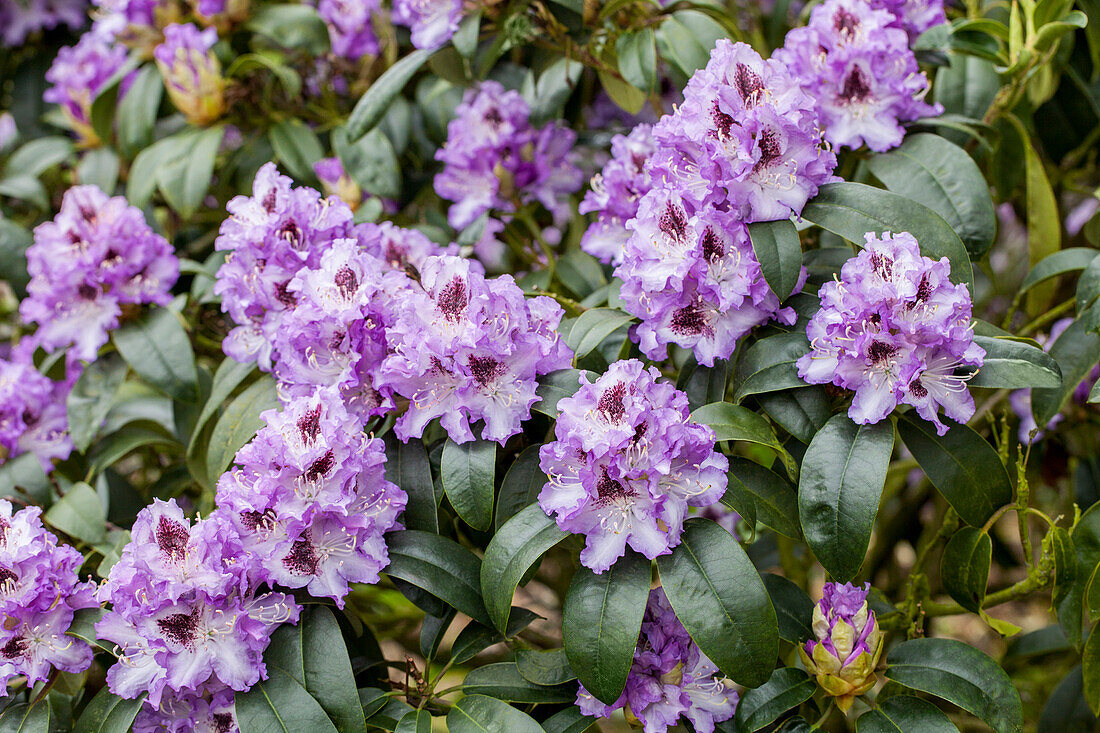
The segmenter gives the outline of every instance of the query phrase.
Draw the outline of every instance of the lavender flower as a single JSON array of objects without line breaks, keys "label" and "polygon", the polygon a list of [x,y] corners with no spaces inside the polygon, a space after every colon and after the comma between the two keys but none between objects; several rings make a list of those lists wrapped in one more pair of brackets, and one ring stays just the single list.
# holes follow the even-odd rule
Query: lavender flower
[{"label": "lavender flower", "polygon": [[882,152],[900,144],[905,132],[900,123],[942,113],[942,107],[925,103],[922,99],[928,90],[928,80],[920,70],[905,33],[893,25],[895,18],[889,11],[873,9],[862,0],[829,0],[814,9],[808,26],[792,30],[787,36],[784,47],[776,52],[775,57],[814,90],[816,107],[828,141],[834,146],[857,148],[865,143],[872,150]]},{"label": "lavender flower", "polygon": [[61,26],[78,29],[85,23],[87,4],[87,0],[0,0],[0,45],[14,48],[23,44],[28,37],[41,31],[49,30]]},{"label": "lavender flower", "polygon": [[986,352],[973,342],[970,293],[964,285],[949,282],[950,267],[946,258],[937,261],[921,256],[916,238],[905,232],[892,235],[887,232],[880,238],[868,232],[864,251],[844,264],[839,281],[826,283],[819,291],[822,307],[808,323],[807,334],[813,350],[798,360],[799,376],[811,384],[831,383],[856,392],[847,415],[860,424],[881,422],[899,403],[912,405],[920,416],[934,424],[940,436],[948,430],[936,413],[941,405],[947,417],[964,424],[974,413],[974,403],[963,378],[954,373],[959,365],[980,366]]},{"label": "lavender flower", "polygon": [[572,353],[555,332],[564,311],[550,297],[526,299],[509,274],[488,280],[467,261],[453,256],[428,257],[419,269],[421,288],[411,289],[397,302],[398,315],[387,336],[390,350],[376,375],[380,388],[409,399],[409,410],[396,421],[395,432],[403,440],[421,436],[428,422],[438,417],[451,438],[460,443],[474,439],[471,423],[483,420],[482,438],[502,443],[517,432],[536,401],[537,376],[569,366]]},{"label": "lavender flower", "polygon": [[944,0],[868,0],[872,8],[887,10],[895,16],[892,26],[906,31],[910,42],[932,27],[947,22],[944,6]]},{"label": "lavender flower", "polygon": [[603,262],[619,264],[622,259],[624,246],[630,234],[625,223],[636,216],[640,200],[653,187],[646,166],[647,159],[656,151],[651,125],[639,124],[627,136],[617,135],[611,141],[611,159],[591,181],[591,189],[585,196],[579,208],[581,214],[597,212],[597,219],[588,228],[581,242],[582,249]]},{"label": "lavender flower", "polygon": [[727,458],[714,450],[714,433],[709,427],[690,422],[687,396],[661,380],[655,368],[644,369],[638,360],[615,362],[596,382],[589,384],[581,377],[581,387],[573,397],[561,399],[556,430],[557,440],[540,449],[540,466],[549,479],[539,495],[539,504],[548,515],[554,515],[561,530],[586,535],[586,546],[579,557],[582,564],[601,574],[623,555],[627,545],[650,559],[670,552],[679,542],[688,506],[703,507],[718,501],[726,489]]},{"label": "lavender flower", "polygon": [[69,368],[67,378],[61,382],[55,382],[38,371],[31,358],[35,345],[33,338],[27,338],[14,349],[10,359],[0,359],[0,447],[5,455],[0,463],[29,451],[38,458],[44,471],[51,472],[54,460],[67,459],[73,448],[68,429],[66,399],[80,373],[79,366],[73,365]]},{"label": "lavender flower", "polygon": [[148,226],[140,210],[129,205],[124,197],[109,197],[94,184],[72,187],[65,193],[60,210],[54,219],[38,226],[34,231],[34,242],[27,252],[29,274],[28,295],[20,304],[20,314],[26,322],[38,324],[37,339],[47,351],[71,345],[69,360],[93,361],[98,350],[108,340],[108,331],[117,327],[123,306],[150,303],[166,305],[171,301],[170,292],[179,275],[178,261],[167,241]]},{"label": "lavender flower", "polygon": [[882,652],[884,635],[877,625],[875,615],[869,608],[866,601],[870,583],[863,587],[827,582],[823,589],[822,598],[814,608],[812,624],[814,637],[798,648],[799,654],[808,671],[816,677],[819,684],[826,693],[836,698],[837,706],[846,713],[857,696],[873,687],[876,681],[875,670]]},{"label": "lavender flower", "polygon": [[137,49],[146,57],[152,54],[154,47],[163,40],[162,29],[169,24],[183,22],[182,8],[179,4],[160,0],[91,0],[94,10],[92,14],[94,18],[93,33],[99,37]]},{"label": "lavender flower", "polygon": [[419,49],[430,49],[439,47],[448,41],[457,30],[462,14],[462,0],[394,0],[391,17],[394,23],[407,26],[411,31],[411,39],[414,46]]},{"label": "lavender flower", "polygon": [[9,112],[4,112],[0,114],[0,153],[8,148],[19,136],[18,129],[13,115]]},{"label": "lavender flower", "polygon": [[553,214],[556,221],[564,220],[570,213],[568,196],[581,186],[583,175],[570,159],[575,133],[555,122],[538,129],[531,127],[528,120],[529,108],[518,92],[505,90],[498,82],[487,81],[468,91],[449,125],[447,142],[435,155],[445,166],[435,179],[435,190],[442,197],[455,202],[448,211],[448,221],[455,229],[464,229],[487,211],[514,212],[519,206],[537,201]]},{"label": "lavender flower", "polygon": [[170,24],[164,30],[165,41],[156,47],[154,55],[170,98],[175,106],[194,125],[205,125],[217,120],[225,111],[224,89],[225,83],[221,75],[221,66],[211,49],[218,39],[216,28],[211,27],[201,31],[193,24]]},{"label": "lavender flower", "polygon": [[328,27],[333,53],[350,61],[357,61],[364,56],[373,56],[378,54],[380,46],[372,25],[374,16],[381,11],[381,3],[377,0],[320,0],[317,6],[319,14]]},{"label": "lavender flower", "polygon": [[123,66],[127,58],[127,51],[123,46],[117,45],[93,33],[85,33],[75,46],[61,48],[45,76],[52,85],[43,95],[44,101],[58,104],[81,143],[89,148],[101,143],[91,124],[91,107],[94,100],[103,87]]},{"label": "lavender flower", "polygon": [[84,559],[73,547],[58,544],[56,537],[45,529],[40,518],[41,509],[29,506],[15,513],[11,502],[0,499],[0,614],[5,620],[0,626],[0,689],[6,689],[7,681],[17,675],[26,676],[28,688],[49,678],[52,669],[76,673],[86,670],[92,662],[92,650],[86,642],[64,635],[72,623],[75,611],[96,606],[94,582],[78,582],[77,572]]},{"label": "lavender flower", "polygon": [[337,393],[324,388],[311,397],[292,400],[283,411],[269,411],[261,415],[268,424],[236,455],[239,468],[222,476],[218,489],[219,511],[240,536],[245,555],[252,558],[251,581],[307,589],[311,595],[332,597],[341,608],[351,582],[375,583],[388,560],[383,534],[399,527],[396,520],[407,500],[405,492],[384,478],[385,453],[381,439],[365,437],[359,422],[346,412]]},{"label": "lavender flower", "polygon": [[604,718],[610,717],[615,710],[623,709],[628,721],[643,726],[646,733],[662,733],[676,725],[681,717],[686,717],[698,733],[713,733],[715,724],[733,718],[739,698],[730,681],[726,679],[690,638],[668,603],[662,588],[654,588],[650,593],[639,636],[639,641],[623,694],[612,705],[604,705],[581,685],[577,698],[577,705],[584,714]]}]

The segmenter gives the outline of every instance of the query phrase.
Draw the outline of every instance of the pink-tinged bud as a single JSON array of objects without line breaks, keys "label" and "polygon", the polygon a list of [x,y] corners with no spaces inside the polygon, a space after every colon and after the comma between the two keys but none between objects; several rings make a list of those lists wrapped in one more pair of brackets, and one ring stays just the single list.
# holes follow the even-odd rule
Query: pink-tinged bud
[{"label": "pink-tinged bud", "polygon": [[217,31],[213,27],[201,31],[192,24],[172,24],[164,29],[165,41],[155,48],[154,57],[163,77],[170,99],[191,124],[205,125],[217,120],[225,111],[224,87],[225,83],[221,75],[221,65],[210,49],[217,41]]},{"label": "pink-tinged bud", "polygon": [[874,614],[869,608],[866,601],[869,584],[861,588],[850,584],[825,583],[821,600],[814,609],[812,624],[815,638],[807,641],[798,651],[808,671],[816,677],[819,684],[826,693],[836,698],[837,706],[846,713],[856,697],[873,687],[876,681],[875,670],[883,649],[883,634],[879,628]]}]

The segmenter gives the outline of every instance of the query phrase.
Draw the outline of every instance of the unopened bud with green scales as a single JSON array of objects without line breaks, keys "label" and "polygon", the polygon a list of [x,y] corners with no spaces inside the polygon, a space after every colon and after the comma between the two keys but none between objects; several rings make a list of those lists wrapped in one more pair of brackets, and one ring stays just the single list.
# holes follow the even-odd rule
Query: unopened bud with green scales
[{"label": "unopened bud with green scales", "polygon": [[171,101],[190,123],[197,125],[207,125],[222,116],[226,107],[224,95],[225,82],[222,76],[220,63],[211,50],[218,38],[216,29],[211,27],[201,31],[192,24],[172,24],[164,29],[165,41],[155,48],[154,57],[165,83]]},{"label": "unopened bud with green scales", "polygon": [[836,698],[837,706],[846,713],[855,698],[873,687],[876,681],[875,671],[883,648],[883,635],[866,600],[870,584],[863,587],[847,584],[825,583],[822,598],[814,608],[812,625],[815,638],[807,641],[799,650],[803,663],[826,693]]}]

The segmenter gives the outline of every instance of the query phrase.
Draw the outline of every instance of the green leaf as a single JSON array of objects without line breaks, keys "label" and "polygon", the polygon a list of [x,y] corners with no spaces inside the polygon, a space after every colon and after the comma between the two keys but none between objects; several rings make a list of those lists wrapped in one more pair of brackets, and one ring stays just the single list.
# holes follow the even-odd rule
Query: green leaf
[{"label": "green leaf", "polygon": [[907,136],[901,146],[887,153],[872,156],[868,162],[869,169],[890,191],[925,205],[944,218],[959,236],[971,258],[979,259],[992,245],[998,227],[988,185],[977,165],[963,149],[940,136],[928,133],[920,133]]},{"label": "green leaf", "polygon": [[632,115],[638,114],[646,102],[646,96],[644,92],[606,69],[600,68],[597,73],[601,86],[611,100],[623,110]]},{"label": "green leaf", "polygon": [[1062,377],[1061,387],[1036,389],[1032,391],[1032,408],[1038,426],[1045,426],[1068,402],[1073,392],[1100,360],[1100,336],[1088,330],[1087,323],[1093,315],[1100,313],[1100,306],[1093,306],[1073,322],[1051,345],[1049,353],[1059,365]]},{"label": "green leaf", "polygon": [[987,533],[973,527],[961,527],[950,540],[945,547],[941,561],[941,575],[944,588],[952,598],[965,608],[975,613],[981,611],[982,602],[985,597],[992,556],[992,541]]},{"label": "green leaf", "polygon": [[546,733],[583,733],[596,723],[596,719],[585,715],[575,706],[570,706],[542,721],[542,727]]},{"label": "green leaf", "polygon": [[112,339],[119,352],[134,371],[150,384],[174,399],[190,402],[198,398],[197,370],[190,341],[181,323],[179,314],[166,308],[154,307],[135,321],[125,324],[113,332]]},{"label": "green leaf", "polygon": [[862,247],[867,233],[908,232],[918,240],[922,254],[933,259],[948,258],[951,270],[950,277],[953,282],[965,284],[973,294],[973,274],[967,251],[958,235],[940,215],[923,204],[893,193],[858,183],[841,182],[822,185],[816,197],[807,203],[802,213],[802,217]]},{"label": "green leaf", "polygon": [[579,360],[586,356],[616,330],[630,323],[634,320],[633,316],[618,310],[607,308],[594,308],[586,311],[576,320],[566,339],[567,344],[574,352],[574,361]]},{"label": "green leaf", "polygon": [[364,729],[364,718],[346,645],[334,614],[325,606],[314,604],[304,606],[298,624],[293,626],[285,624],[276,630],[263,657],[269,672],[278,669],[296,682],[326,714],[339,733],[358,733]]},{"label": "green leaf", "polygon": [[1057,607],[1068,595],[1078,575],[1078,560],[1075,545],[1070,534],[1064,527],[1054,527],[1051,531],[1051,552],[1054,564],[1054,576],[1052,592],[1052,604]]},{"label": "green leaf", "polygon": [[981,367],[970,381],[970,387],[999,388],[1059,388],[1062,384],[1060,367],[1053,357],[1034,346],[1010,339],[975,336],[973,341],[987,351]]},{"label": "green leaf", "polygon": [[9,197],[24,201],[42,210],[50,208],[49,200],[44,186],[39,180],[33,177],[21,175],[0,179],[0,197]]},{"label": "green leaf", "polygon": [[782,302],[792,293],[800,276],[802,265],[802,250],[799,235],[793,223],[789,220],[751,223],[748,227],[754,253],[760,264],[762,274],[772,291]]},{"label": "green leaf", "polygon": [[73,733],[125,733],[130,730],[134,719],[144,703],[144,695],[135,699],[124,699],[112,694],[105,685],[89,703],[74,726]]},{"label": "green leaf", "polygon": [[1085,699],[1090,709],[1095,715],[1100,716],[1100,635],[1094,627],[1085,643],[1082,653],[1083,691]]},{"label": "green leaf", "polygon": [[171,208],[187,219],[201,207],[211,182],[216,158],[221,145],[225,127],[220,125],[202,130],[190,130],[165,140],[174,140],[173,146],[167,150],[155,169],[157,187]]},{"label": "green leaf", "polygon": [[477,694],[464,697],[457,702],[447,715],[447,727],[450,733],[545,733],[536,721],[526,714],[495,698]]},{"label": "green leaf", "polygon": [[434,52],[430,49],[421,49],[406,55],[383,73],[368,89],[358,101],[351,113],[346,128],[348,141],[357,141],[376,126],[385,114],[394,98],[398,95],[407,83]]},{"label": "green leaf", "polygon": [[1076,247],[1057,251],[1045,257],[1030,270],[1020,286],[1020,292],[1025,292],[1038,284],[1067,273],[1085,270],[1100,253],[1096,249],[1084,247]]},{"label": "green leaf", "polygon": [[486,625],[490,625],[491,621],[481,597],[481,560],[469,550],[448,538],[415,530],[403,530],[386,535],[390,562],[383,572],[387,575],[404,581],[424,590],[457,610]]},{"label": "green leaf", "polygon": [[164,89],[161,75],[154,64],[146,64],[135,75],[127,92],[119,102],[116,120],[117,137],[121,150],[128,156],[132,156],[138,151],[148,146],[152,141],[157,115]]},{"label": "green leaf", "polygon": [[95,544],[103,541],[106,537],[105,523],[106,519],[102,503],[94,489],[84,482],[79,482],[72,485],[65,494],[46,511],[43,517],[45,523],[74,538],[89,544]]},{"label": "green leaf", "polygon": [[905,415],[898,422],[898,430],[903,441],[931,482],[947,500],[965,522],[973,526],[982,526],[998,508],[1012,501],[1013,492],[1007,471],[995,449],[974,430],[964,425],[953,424],[945,435],[939,437],[931,424],[911,415]]},{"label": "green leaf", "polygon": [[497,444],[491,441],[479,440],[458,444],[449,438],[442,452],[441,465],[441,476],[445,493],[458,514],[469,526],[482,531],[488,530],[492,525],[496,455]]},{"label": "green leaf", "polygon": [[751,501],[755,518],[782,535],[795,539],[801,539],[802,533],[799,521],[798,496],[794,486],[784,477],[749,459],[735,456],[729,458],[728,487],[727,493],[722,502],[745,516],[744,501]]},{"label": "green leaf", "polygon": [[681,543],[671,554],[658,557],[657,562],[665,592],[677,616],[705,655],[736,683],[750,687],[762,685],[770,676],[778,653],[779,640],[776,615],[760,576],[740,545],[728,532],[713,522],[697,518],[686,521]]},{"label": "green leaf", "polygon": [[652,27],[648,27],[622,34],[616,42],[616,54],[618,58],[620,72],[626,81],[646,94],[650,94],[655,90],[657,83],[656,35]]},{"label": "green leaf", "polygon": [[[1023,144],[1025,168],[1029,261],[1033,269],[1045,258],[1061,249],[1062,223],[1054,193],[1045,171],[1043,161],[1032,144],[1031,137],[1021,121],[1014,114],[1008,114],[1004,117],[1014,126]],[[1031,307],[1040,307],[1049,302],[1054,293],[1054,284],[1050,283],[1036,290],[1029,299]]]},{"label": "green leaf", "polygon": [[59,136],[48,136],[29,141],[14,151],[4,165],[2,178],[20,175],[37,177],[47,170],[69,159],[74,151],[74,145],[68,138]]},{"label": "green leaf", "polygon": [[486,549],[480,572],[480,583],[486,609],[496,628],[502,631],[507,628],[511,607],[511,601],[517,587],[527,571],[539,561],[544,553],[567,536],[536,503],[522,510],[504,524],[496,533]]},{"label": "green leaf", "polygon": [[510,661],[489,664],[477,667],[469,672],[463,682],[463,692],[468,695],[482,694],[509,702],[528,704],[548,704],[568,702],[573,703],[576,699],[576,686],[569,684],[546,686],[532,683],[521,676],[516,663]]},{"label": "green leaf", "polygon": [[79,378],[66,399],[69,432],[75,448],[83,453],[91,443],[111,408],[114,398],[126,375],[126,365],[117,354],[110,354],[90,363]]},{"label": "green leaf", "polygon": [[750,346],[738,363],[736,371],[734,401],[740,403],[746,396],[793,388],[808,386],[799,376],[796,361],[811,350],[804,330],[794,331],[761,339]]},{"label": "green leaf", "polygon": [[536,685],[550,686],[559,685],[577,679],[577,675],[572,669],[564,649],[540,650],[518,649],[515,654],[516,658],[516,665],[521,676]]},{"label": "green leaf", "polygon": [[238,450],[251,440],[264,423],[260,416],[264,411],[277,408],[279,404],[274,380],[265,375],[253,383],[230,402],[214,426],[207,449],[206,469],[208,477],[214,481],[230,466]]},{"label": "green leaf", "polygon": [[699,408],[691,413],[690,420],[696,423],[708,425],[715,431],[716,441],[743,441],[768,446],[779,451],[783,450],[768,422],[760,415],[744,407],[725,402],[716,402]]},{"label": "green leaf", "polygon": [[528,446],[516,458],[503,480],[496,502],[495,523],[497,529],[523,509],[536,501],[538,495],[548,480],[540,466],[540,451],[542,444]]},{"label": "green leaf", "polygon": [[33,241],[31,233],[11,220],[6,218],[0,220],[0,278],[10,283],[18,295],[23,295],[29,280],[27,269],[26,251]]},{"label": "green leaf", "polygon": [[788,667],[776,669],[764,684],[754,689],[746,690],[738,703],[736,713],[736,722],[738,730],[744,733],[751,733],[764,727],[777,719],[784,713],[811,698],[818,687],[816,681],[800,669]]},{"label": "green leaf", "polygon": [[395,730],[395,733],[431,733],[432,729],[432,719],[430,713],[425,710],[410,710],[400,720]]},{"label": "green leaf", "polygon": [[120,161],[117,153],[108,148],[97,148],[87,151],[82,155],[76,171],[76,177],[81,185],[89,184],[95,185],[106,192],[113,193],[117,185],[120,169]]},{"label": "green leaf", "polygon": [[584,370],[572,369],[562,369],[543,375],[540,379],[536,393],[541,399],[531,409],[553,418],[557,417],[559,400],[566,397],[572,397],[580,387],[580,376],[587,374]]},{"label": "green leaf", "polygon": [[930,702],[910,695],[896,695],[884,701],[877,707],[860,716],[857,720],[857,733],[957,733],[958,729],[942,711]]},{"label": "green leaf", "polygon": [[278,4],[262,6],[252,15],[245,25],[246,29],[270,38],[284,48],[302,48],[314,56],[321,56],[329,51],[330,46],[328,29],[314,7],[306,5]]},{"label": "green leaf", "polygon": [[[451,660],[453,664],[463,664],[490,646],[505,640],[505,635],[492,628],[472,620],[457,636],[451,647]],[[508,638],[512,638],[521,630],[540,617],[529,610],[517,607],[512,607],[510,615],[510,620],[506,634]]]},{"label": "green leaf", "polygon": [[962,642],[949,639],[924,638],[907,641],[895,647],[888,654],[886,676],[908,687],[925,692],[953,703],[983,720],[999,733],[1018,733],[1023,727],[1021,700],[1007,674],[987,655]]},{"label": "green leaf", "polygon": [[188,447],[188,453],[193,454],[196,448],[196,443],[204,428],[210,419],[225,404],[232,392],[254,373],[256,369],[255,364],[251,362],[241,363],[228,358],[220,363],[214,375],[209,396],[206,400],[195,423]]},{"label": "green leaf", "polygon": [[442,497],[436,493],[436,486],[432,479],[430,464],[425,447],[419,439],[414,439],[404,444],[391,435],[386,438],[386,478],[400,487],[408,494],[408,500],[404,513],[404,523],[408,528],[438,534],[439,529],[438,505]]},{"label": "green leaf", "polygon": [[295,179],[306,183],[317,185],[317,178],[312,165],[324,156],[324,151],[316,133],[301,120],[294,118],[290,118],[281,121],[271,127],[268,133],[275,154]]},{"label": "green leaf", "polygon": [[562,626],[565,652],[581,683],[599,700],[612,704],[623,691],[632,662],[650,589],[651,562],[629,549],[625,555],[604,572],[598,575],[582,565],[575,572],[564,601]]},{"label": "green leaf", "polygon": [[810,443],[803,460],[798,490],[799,514],[804,535],[815,556],[834,579],[845,582],[853,578],[864,560],[881,497],[893,448],[894,436],[892,424],[888,421],[870,425],[857,425],[845,414],[832,417]]},{"label": "green leaf", "polygon": [[146,421],[140,421],[128,425],[95,442],[92,446],[89,454],[90,462],[89,470],[92,475],[96,475],[119,460],[132,451],[140,447],[155,445],[163,445],[167,449],[179,450],[178,446],[162,426]]},{"label": "green leaf", "polygon": [[332,721],[316,699],[297,680],[279,667],[268,669],[269,679],[259,681],[248,692],[236,694],[235,701],[237,721],[241,733],[301,733],[306,730],[315,733],[339,733]]},{"label": "green leaf", "polygon": [[726,32],[714,23],[711,29],[700,28],[696,24],[699,18],[707,19],[698,13],[684,10],[674,13],[662,22],[658,30],[658,41],[662,58],[673,64],[687,77],[691,77],[696,70],[705,67],[710,57],[710,53],[717,39],[726,36]]},{"label": "green leaf", "polygon": [[30,451],[0,463],[0,499],[18,498],[22,495],[30,497],[37,504],[46,504],[49,500],[52,483],[44,471],[38,458]]},{"label": "green leaf", "polygon": [[1084,684],[1081,666],[1079,664],[1066,674],[1050,694],[1038,719],[1038,733],[1056,733],[1060,732],[1087,733],[1094,730],[1097,716],[1090,710],[1084,696]]},{"label": "green leaf", "polygon": [[96,652],[100,649],[109,651],[113,645],[109,643],[105,645],[99,642],[96,636],[94,626],[108,612],[103,608],[96,607],[81,609],[75,612],[73,620],[65,634],[81,640],[92,646]]},{"label": "green leaf", "polygon": [[831,409],[828,396],[824,388],[817,386],[760,394],[756,398],[762,410],[778,424],[799,441],[808,445],[814,436],[825,424],[831,416]]},{"label": "green leaf", "polygon": [[51,733],[58,728],[59,721],[53,710],[49,698],[30,705],[23,703],[13,705],[5,710],[0,715],[0,733]]},{"label": "green leaf", "polygon": [[1076,294],[1076,311],[1080,314],[1085,312],[1100,296],[1100,252],[1096,255],[1084,269],[1078,280]]},{"label": "green leaf", "polygon": [[780,638],[793,644],[798,644],[813,636],[811,623],[814,604],[807,594],[797,585],[784,577],[770,573],[763,573],[762,579],[776,611]]},{"label": "green leaf", "polygon": [[373,129],[352,142],[345,128],[337,128],[332,135],[333,148],[351,178],[364,190],[377,196],[392,198],[400,195],[402,176],[397,156],[392,144],[381,128]]},{"label": "green leaf", "polygon": [[480,23],[482,14],[480,10],[476,12],[466,16],[460,22],[459,27],[452,38],[452,43],[455,49],[463,58],[470,59],[476,53],[479,40]]}]

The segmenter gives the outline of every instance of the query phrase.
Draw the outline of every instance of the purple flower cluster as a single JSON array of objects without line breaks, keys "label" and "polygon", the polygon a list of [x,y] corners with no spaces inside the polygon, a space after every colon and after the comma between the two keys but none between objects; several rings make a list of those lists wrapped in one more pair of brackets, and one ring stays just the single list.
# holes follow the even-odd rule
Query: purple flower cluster
[{"label": "purple flower cluster", "polygon": [[793,324],[794,311],[783,308],[764,280],[747,234],[746,223],[786,218],[799,212],[818,187],[832,178],[836,157],[825,149],[812,101],[781,64],[763,59],[746,44],[719,41],[707,66],[692,77],[684,91],[685,101],[673,115],[664,116],[652,130],[658,146],[648,164],[653,187],[638,204],[636,217],[626,224],[631,231],[617,275],[624,281],[621,294],[627,310],[643,320],[634,335],[649,358],[665,358],[669,342],[693,350],[700,364],[729,357],[738,339],[752,328],[774,317]]},{"label": "purple flower cluster", "polygon": [[381,3],[377,0],[319,0],[317,7],[320,16],[328,28],[333,54],[355,62],[364,56],[377,56],[380,47],[372,25],[374,16],[381,11]]},{"label": "purple flower cluster", "polygon": [[740,697],[732,685],[691,639],[669,604],[662,588],[655,588],[650,592],[632,664],[623,694],[611,705],[604,704],[581,686],[577,698],[577,705],[584,714],[602,718],[610,717],[615,710],[623,709],[628,719],[641,724],[646,733],[663,733],[677,724],[681,717],[687,718],[697,733],[713,733],[715,724],[733,718]]},{"label": "purple flower cluster", "polygon": [[868,232],[865,249],[844,264],[839,281],[824,283],[819,292],[822,307],[811,319],[806,329],[812,350],[797,361],[799,376],[812,385],[830,383],[856,392],[848,414],[857,424],[877,423],[886,417],[899,403],[912,405],[920,416],[933,423],[941,436],[949,429],[938,418],[940,405],[948,417],[963,424],[974,414],[974,403],[963,378],[954,373],[959,366],[980,366],[986,352],[973,341],[970,294],[965,285],[950,283],[950,267],[946,258],[937,261],[921,256],[917,241],[910,233],[886,234],[879,238]]},{"label": "purple flower cluster", "polygon": [[689,506],[703,507],[718,501],[726,489],[728,460],[714,448],[715,436],[710,427],[690,422],[687,395],[662,380],[656,368],[645,369],[637,359],[613,363],[605,374],[591,384],[581,377],[581,387],[573,397],[560,399],[555,441],[540,449],[540,466],[549,479],[539,494],[539,504],[548,515],[554,516],[561,530],[586,535],[586,546],[580,555],[580,563],[601,574],[623,555],[627,545],[650,559],[668,553],[678,544]]},{"label": "purple flower cluster", "polygon": [[54,219],[38,226],[34,231],[34,243],[27,249],[28,271],[31,278],[19,311],[24,321],[39,324],[35,339],[48,350],[70,346],[69,361],[93,361],[99,348],[108,340],[108,331],[118,326],[123,306],[151,303],[167,305],[171,300],[169,291],[179,276],[179,263],[170,244],[150,228],[140,210],[128,204],[124,197],[110,197],[93,184],[72,187],[65,193],[60,210]]},{"label": "purple flower cluster", "polygon": [[131,540],[99,592],[99,601],[111,603],[111,609],[96,625],[97,638],[115,643],[119,661],[108,670],[107,681],[112,692],[126,699],[149,693],[134,731],[195,730],[200,716],[224,723],[220,730],[235,730],[232,703],[233,691],[244,691],[266,676],[263,653],[275,628],[284,622],[296,622],[300,608],[287,594],[260,591],[250,580],[251,558],[231,523],[217,513],[192,525],[174,501],[156,501],[141,512],[133,526]]},{"label": "purple flower cluster", "polygon": [[393,22],[408,27],[411,31],[411,39],[414,46],[419,49],[434,49],[446,43],[458,29],[463,7],[462,0],[394,0],[391,16]]},{"label": "purple flower cluster", "polygon": [[380,367],[377,379],[383,387],[409,400],[409,410],[396,421],[395,432],[403,440],[421,436],[427,423],[438,416],[451,438],[460,443],[474,439],[470,423],[483,420],[482,438],[502,442],[520,430],[520,423],[530,415],[530,407],[540,399],[536,394],[537,376],[570,366],[572,353],[556,332],[564,311],[553,299],[543,296],[527,299],[510,274],[487,280],[469,261],[452,256],[428,257],[419,268],[421,288],[409,289],[395,304],[397,316],[388,334],[390,352]]},{"label": "purple flower cluster", "polygon": [[224,87],[220,63],[211,51],[218,39],[217,30],[211,26],[201,31],[193,23],[181,24],[171,24],[164,28],[164,42],[155,47],[154,56],[170,98],[175,106],[194,125],[205,125],[217,120],[225,110]]},{"label": "purple flower cluster", "polygon": [[802,661],[828,695],[834,696],[841,711],[847,712],[856,697],[874,686],[876,679],[875,670],[883,648],[883,632],[879,629],[875,615],[869,608],[867,602],[869,584],[862,587],[828,582],[824,586],[821,599],[814,609],[812,619],[813,638],[807,640],[799,650]]},{"label": "purple flower cluster", "polygon": [[62,25],[76,30],[83,25],[86,18],[87,0],[0,0],[0,46],[18,47],[30,36],[41,31],[49,30]]},{"label": "purple flower cluster", "polygon": [[893,26],[897,19],[888,11],[872,9],[864,0],[829,0],[813,10],[809,26],[789,31],[784,47],[776,51],[775,58],[786,66],[811,89],[826,138],[833,146],[857,148],[865,144],[874,151],[882,152],[900,144],[905,133],[900,123],[942,113],[942,107],[924,103],[923,98],[928,90],[928,80],[919,67],[903,30]]},{"label": "purple flower cluster", "polygon": [[9,359],[0,359],[0,448],[3,452],[2,462],[29,451],[36,456],[47,473],[53,468],[53,461],[67,459],[73,448],[68,429],[66,399],[80,372],[80,366],[72,363],[67,370],[67,378],[61,382],[55,382],[38,371],[31,358],[36,341],[31,337],[20,342]]},{"label": "purple flower cluster", "polygon": [[361,423],[345,411],[338,392],[323,388],[310,397],[294,399],[281,411],[269,411],[261,415],[267,424],[236,456],[237,468],[223,475],[218,484],[218,509],[239,536],[249,582],[305,589],[314,597],[331,597],[341,608],[350,583],[376,583],[389,560],[383,534],[399,527],[396,516],[405,508],[407,494],[384,477],[385,454],[382,440],[365,436]]},{"label": "purple flower cluster", "polygon": [[887,10],[896,18],[891,25],[906,32],[910,41],[914,41],[917,37],[934,26],[947,22],[944,5],[944,0],[868,0],[871,8]]},{"label": "purple flower cluster", "polygon": [[615,135],[611,142],[611,158],[600,173],[592,178],[590,189],[579,206],[580,214],[597,213],[597,219],[587,229],[581,243],[582,249],[605,263],[619,264],[622,260],[623,248],[630,235],[625,223],[637,216],[640,199],[651,190],[652,186],[649,172],[646,167],[647,160],[657,149],[651,125],[639,124],[627,135]]},{"label": "purple flower cluster", "polygon": [[73,547],[58,544],[56,537],[44,528],[38,507],[27,507],[15,513],[10,502],[0,499],[0,616],[4,621],[0,626],[0,690],[5,690],[9,679],[18,675],[26,676],[28,688],[49,678],[52,669],[76,673],[84,671],[92,662],[92,651],[88,644],[66,634],[77,610],[96,607],[95,584],[91,581],[80,583],[76,574],[84,559]]},{"label": "purple flower cluster", "polygon": [[558,123],[551,123],[537,129],[529,124],[530,109],[518,91],[508,91],[498,82],[484,81],[477,88],[468,90],[449,125],[447,142],[435,155],[445,165],[434,181],[435,190],[441,197],[456,202],[449,208],[448,221],[455,229],[464,229],[485,212],[492,210],[508,214],[525,204],[537,201],[553,214],[556,221],[563,220],[571,214],[569,195],[581,187],[583,175],[570,156],[576,137],[574,132]]},{"label": "purple flower cluster", "polygon": [[[80,140],[87,145],[94,146],[100,142],[91,124],[91,108],[93,101],[106,82],[122,68],[127,58],[127,49],[94,33],[85,33],[75,46],[60,49],[45,77],[52,85],[43,94],[44,101],[58,104]],[[125,91],[124,87],[120,92],[120,100]]]}]

